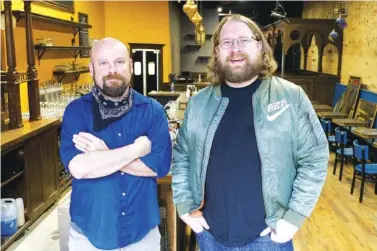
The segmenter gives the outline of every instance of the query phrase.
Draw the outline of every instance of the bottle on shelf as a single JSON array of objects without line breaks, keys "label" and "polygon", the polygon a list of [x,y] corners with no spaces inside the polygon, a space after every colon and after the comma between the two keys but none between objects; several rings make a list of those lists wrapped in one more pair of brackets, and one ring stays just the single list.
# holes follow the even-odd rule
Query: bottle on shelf
[{"label": "bottle on shelf", "polygon": [[10,236],[16,233],[18,228],[17,223],[17,210],[15,200],[12,198],[3,198],[5,199],[1,199],[1,236]]},{"label": "bottle on shelf", "polygon": [[17,224],[19,228],[25,224],[25,220],[24,205],[23,200],[22,198],[18,198],[15,200],[17,211]]},{"label": "bottle on shelf", "polygon": [[189,99],[191,96],[191,90],[189,85],[187,85],[186,94],[186,100],[190,100]]},{"label": "bottle on shelf", "polygon": [[172,72],[171,74],[169,74],[170,89],[171,92],[175,92],[175,88],[174,90],[175,86],[174,87],[175,83],[175,76]]}]

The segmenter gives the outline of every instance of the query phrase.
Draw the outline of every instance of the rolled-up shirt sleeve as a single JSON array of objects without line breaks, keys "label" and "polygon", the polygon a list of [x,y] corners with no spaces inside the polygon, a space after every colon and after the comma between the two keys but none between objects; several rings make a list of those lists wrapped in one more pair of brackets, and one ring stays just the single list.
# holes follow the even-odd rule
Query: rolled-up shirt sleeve
[{"label": "rolled-up shirt sleeve", "polygon": [[151,153],[139,159],[142,161],[142,162],[157,174],[157,177],[163,177],[167,175],[170,169],[172,154],[172,145],[170,136],[169,132],[168,121],[167,117],[161,105],[155,104],[155,109],[152,121],[151,120],[149,131],[148,129],[147,136],[151,143]]},{"label": "rolled-up shirt sleeve", "polygon": [[60,146],[59,150],[60,156],[61,161],[65,169],[69,171],[68,167],[71,160],[77,155],[83,153],[82,151],[78,150],[75,146],[73,142],[73,135],[84,131],[88,131],[87,124],[84,120],[84,116],[80,116],[80,110],[78,106],[79,104],[73,101],[67,107],[64,113],[61,126],[60,142]]}]

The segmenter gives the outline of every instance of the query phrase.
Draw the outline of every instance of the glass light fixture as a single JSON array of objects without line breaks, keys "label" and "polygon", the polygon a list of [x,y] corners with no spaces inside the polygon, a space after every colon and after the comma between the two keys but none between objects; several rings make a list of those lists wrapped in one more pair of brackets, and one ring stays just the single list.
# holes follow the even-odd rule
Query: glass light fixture
[{"label": "glass light fixture", "polygon": [[193,0],[188,0],[184,6],[183,5],[183,10],[186,15],[191,19],[197,11],[197,7]]},{"label": "glass light fixture", "polygon": [[195,26],[196,27],[198,28],[200,25],[202,21],[202,18],[198,12],[196,12],[192,18],[191,19],[191,20]]}]

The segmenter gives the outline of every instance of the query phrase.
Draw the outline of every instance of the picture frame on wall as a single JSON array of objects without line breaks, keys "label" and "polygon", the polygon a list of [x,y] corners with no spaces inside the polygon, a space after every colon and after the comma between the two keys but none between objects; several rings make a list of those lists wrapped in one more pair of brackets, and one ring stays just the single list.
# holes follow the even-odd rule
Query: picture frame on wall
[{"label": "picture frame on wall", "polygon": [[[89,33],[88,28],[80,28],[79,33],[78,31],[79,39],[79,46],[90,46],[89,43]],[[88,14],[78,12],[78,22],[82,24],[88,24]],[[80,53],[80,58],[89,58],[90,56],[90,50],[81,50]]]},{"label": "picture frame on wall", "polygon": [[74,13],[74,1],[57,1],[51,0],[45,1],[39,0],[35,0],[33,3],[40,5],[46,6],[55,9],[65,11],[65,12]]}]

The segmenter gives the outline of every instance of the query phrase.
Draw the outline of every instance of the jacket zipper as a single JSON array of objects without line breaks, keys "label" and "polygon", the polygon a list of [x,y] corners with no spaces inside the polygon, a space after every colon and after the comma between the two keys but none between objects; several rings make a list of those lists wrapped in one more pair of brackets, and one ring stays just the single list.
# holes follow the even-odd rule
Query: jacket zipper
[{"label": "jacket zipper", "polygon": [[264,196],[263,190],[264,192],[263,185],[263,173],[262,175],[263,167],[263,163],[262,159],[260,155],[261,153],[259,143],[260,142],[259,133],[257,132],[258,128],[256,120],[256,116],[257,118],[256,113],[257,115],[256,110],[255,96],[255,92],[252,96],[253,106],[254,126],[255,134],[257,143],[256,141],[256,143],[259,155],[261,165],[261,169],[262,189],[263,198]]},{"label": "jacket zipper", "polygon": [[[203,205],[204,200],[205,186],[205,179],[207,170],[207,166],[206,168],[203,175],[202,182],[202,197],[200,206],[196,209],[193,211],[198,211]],[[218,112],[220,107],[223,100],[222,96],[221,99],[214,115],[211,121],[211,123],[207,130],[207,136],[206,138],[207,140],[209,128],[211,127],[212,123]],[[203,154],[204,157],[205,153],[206,147],[204,147]],[[203,166],[203,161],[202,164]],[[212,144],[211,145],[212,147]],[[208,163],[207,164],[208,166]]]}]

